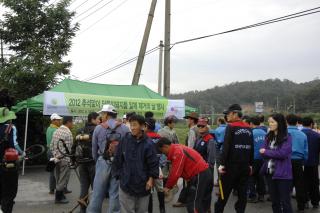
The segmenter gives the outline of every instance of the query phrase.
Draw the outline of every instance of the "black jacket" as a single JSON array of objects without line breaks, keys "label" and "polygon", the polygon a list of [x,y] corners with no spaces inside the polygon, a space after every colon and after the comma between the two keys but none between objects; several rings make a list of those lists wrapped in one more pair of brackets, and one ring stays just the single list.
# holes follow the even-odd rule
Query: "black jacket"
[{"label": "black jacket", "polygon": [[133,196],[140,197],[146,196],[151,192],[146,190],[146,184],[149,178],[150,177],[155,178],[159,178],[159,160],[155,148],[151,139],[144,135],[141,139],[137,140],[131,133],[127,133],[123,139],[118,146],[115,158],[113,164],[113,170],[115,175],[120,178],[120,186],[123,191]]},{"label": "black jacket", "polygon": [[82,128],[77,131],[77,135],[81,135],[86,134],[90,136],[89,140],[87,141],[76,140],[72,148],[72,152],[75,153],[77,158],[81,158],[92,159],[92,161],[86,163],[94,163],[94,161],[92,155],[92,136],[96,125],[92,124],[86,123],[84,128]]},{"label": "black jacket", "polygon": [[228,167],[228,165],[232,165],[237,164],[252,166],[254,157],[254,150],[253,135],[252,130],[245,122],[239,121],[229,124],[226,129],[223,147],[221,161],[221,165]]}]

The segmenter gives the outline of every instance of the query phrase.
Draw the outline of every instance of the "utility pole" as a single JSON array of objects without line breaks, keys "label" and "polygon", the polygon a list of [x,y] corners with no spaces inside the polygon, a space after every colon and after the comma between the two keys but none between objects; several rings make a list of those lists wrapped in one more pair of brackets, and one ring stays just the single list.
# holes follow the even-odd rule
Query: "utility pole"
[{"label": "utility pole", "polygon": [[161,96],[162,92],[162,80],[163,76],[162,78],[163,60],[163,41],[160,41],[159,50],[159,68],[158,83],[158,92]]},{"label": "utility pole", "polygon": [[171,47],[170,44],[171,40],[170,42],[171,16],[171,0],[165,0],[165,33],[164,37],[165,37],[164,56],[164,95],[165,97],[169,97],[170,93],[170,51]]},{"label": "utility pole", "polygon": [[214,123],[214,119],[215,109],[213,106],[214,105],[211,105],[211,125],[215,124]]},{"label": "utility pole", "polygon": [[138,60],[136,66],[134,75],[132,83],[132,85],[138,85],[141,73],[141,71],[145,55],[149,37],[152,25],[154,14],[157,2],[157,0],[152,0],[150,9],[149,13],[145,30],[142,42],[139,53]]},{"label": "utility pole", "polygon": [[0,32],[0,47],[1,51],[0,49],[1,53],[1,67],[3,67],[4,63],[4,58],[3,49],[3,45],[2,32]]}]

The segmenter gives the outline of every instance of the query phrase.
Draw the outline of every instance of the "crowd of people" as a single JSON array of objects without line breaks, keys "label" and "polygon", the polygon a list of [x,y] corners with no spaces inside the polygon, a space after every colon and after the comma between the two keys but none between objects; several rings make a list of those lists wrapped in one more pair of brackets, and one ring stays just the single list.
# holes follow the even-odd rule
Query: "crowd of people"
[{"label": "crowd of people", "polygon": [[[171,212],[166,205],[177,191],[178,179],[183,178],[182,188],[177,201],[170,208],[185,208],[188,213],[223,213],[231,193],[238,197],[234,206],[236,213],[245,213],[247,203],[256,203],[270,201],[274,213],[293,213],[291,197],[295,197],[298,213],[308,208],[318,208],[320,199],[319,186],[319,172],[320,134],[314,130],[315,123],[311,117],[299,117],[293,114],[285,115],[277,113],[268,116],[266,127],[264,115],[244,116],[240,105],[234,103],[224,112],[224,116],[217,119],[217,129],[211,129],[208,118],[199,116],[195,111],[185,116],[188,128],[185,142],[179,141],[175,128],[178,119],[174,116],[169,116],[164,119],[164,127],[154,119],[151,111],[142,116],[132,111],[119,119],[117,109],[110,105],[104,105],[100,111],[90,113],[84,128],[78,129],[75,138],[71,131],[74,127],[73,117],[54,114],[50,116],[51,123],[46,132],[49,162],[54,165],[49,174],[49,194],[55,195],[55,204],[65,204],[69,202],[66,196],[70,192],[68,185],[72,168],[77,173],[80,183],[79,205],[81,213],[101,213],[104,199],[108,199],[108,212],[137,213],[154,212],[153,195],[157,195],[160,213]],[[1,210],[6,213],[11,213],[17,189],[7,188],[7,183],[18,182],[18,169],[8,169],[2,166],[0,172]],[[14,129],[10,123],[16,116],[6,108],[0,108],[0,136],[1,142],[0,157],[9,156],[8,149],[16,149]],[[217,198],[212,206],[212,196],[215,185]]]}]

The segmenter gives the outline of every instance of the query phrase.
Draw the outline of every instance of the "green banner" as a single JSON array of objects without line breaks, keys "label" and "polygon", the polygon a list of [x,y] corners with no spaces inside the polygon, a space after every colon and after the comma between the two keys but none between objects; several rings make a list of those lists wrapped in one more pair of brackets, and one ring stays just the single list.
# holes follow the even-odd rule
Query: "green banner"
[{"label": "green banner", "polygon": [[81,94],[68,93],[64,93],[66,107],[71,115],[81,116],[85,116],[92,112],[96,112],[101,110],[103,105],[109,104],[114,106],[117,110],[119,115],[123,115],[128,112],[132,112],[133,111],[139,114],[143,114],[148,111],[153,111],[155,118],[163,118],[165,115],[167,110],[168,100],[164,99],[140,99],[120,97],[100,96]]}]

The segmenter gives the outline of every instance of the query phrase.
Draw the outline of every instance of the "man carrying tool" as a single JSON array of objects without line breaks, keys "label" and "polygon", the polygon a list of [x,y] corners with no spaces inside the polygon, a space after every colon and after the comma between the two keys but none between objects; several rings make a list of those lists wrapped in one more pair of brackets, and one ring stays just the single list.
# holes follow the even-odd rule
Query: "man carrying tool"
[{"label": "man carrying tool", "polygon": [[236,104],[232,104],[225,113],[227,116],[228,125],[226,129],[220,164],[218,171],[220,173],[221,183],[221,194],[215,204],[215,213],[222,213],[232,189],[236,189],[238,192],[238,200],[235,205],[235,209],[237,213],[244,213],[247,202],[247,185],[249,176],[252,172],[253,158],[254,153],[253,136],[250,126],[241,120],[242,114],[240,105]]},{"label": "man carrying tool", "polygon": [[168,195],[169,191],[176,185],[179,178],[182,177],[188,182],[186,190],[187,196],[187,213],[207,213],[210,208],[211,199],[211,195],[213,188],[213,176],[208,164],[204,160],[199,153],[195,150],[186,146],[178,144],[172,144],[171,141],[166,138],[162,138],[157,142],[157,147],[159,151],[166,155],[168,159],[172,163],[172,167],[164,190],[165,194]]}]

